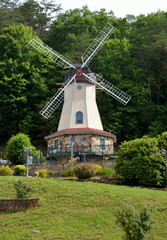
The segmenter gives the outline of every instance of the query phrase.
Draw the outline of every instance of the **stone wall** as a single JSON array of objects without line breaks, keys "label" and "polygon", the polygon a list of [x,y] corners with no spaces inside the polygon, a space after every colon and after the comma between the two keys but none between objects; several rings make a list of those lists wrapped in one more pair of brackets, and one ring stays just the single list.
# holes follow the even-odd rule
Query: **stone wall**
[{"label": "stone wall", "polygon": [[52,172],[53,175],[60,175],[69,167],[65,164],[57,163],[43,163],[41,164],[36,165],[34,164],[29,166],[29,175],[32,176],[36,176],[35,172],[38,172],[40,170],[45,169]]},{"label": "stone wall", "polygon": [[8,211],[6,210],[14,211],[18,211],[32,208],[38,205],[39,199],[37,198],[32,199],[32,198],[30,199],[0,199],[0,211]]},{"label": "stone wall", "polygon": [[94,134],[88,134],[84,133],[86,134],[74,134],[55,136],[49,138],[51,139],[46,139],[47,141],[47,148],[49,149],[53,149],[55,148],[54,143],[55,139],[58,139],[59,143],[59,148],[64,148],[71,149],[71,143],[75,144],[73,146],[74,153],[75,152],[77,152],[79,147],[80,148],[87,149],[86,153],[87,152],[101,152],[100,148],[99,150],[100,144],[100,138],[105,138],[105,144],[106,148],[105,150],[105,154],[112,154],[114,153],[114,149],[113,145],[115,140],[111,137],[107,137],[107,136],[104,137],[100,135]]},{"label": "stone wall", "polygon": [[[38,172],[40,170],[45,169],[49,171],[51,171],[53,176],[58,176],[62,175],[65,171],[65,170],[69,168],[70,165],[66,162],[67,163],[56,163],[58,162],[52,163],[47,162],[45,163],[44,163],[36,165],[34,164],[29,166],[29,175],[32,176],[36,176],[36,173],[34,172]],[[90,162],[101,165],[101,166],[105,167],[109,167],[113,168],[115,165],[115,161],[113,160],[107,160],[101,161],[103,160],[97,160],[95,159],[91,161]]]}]

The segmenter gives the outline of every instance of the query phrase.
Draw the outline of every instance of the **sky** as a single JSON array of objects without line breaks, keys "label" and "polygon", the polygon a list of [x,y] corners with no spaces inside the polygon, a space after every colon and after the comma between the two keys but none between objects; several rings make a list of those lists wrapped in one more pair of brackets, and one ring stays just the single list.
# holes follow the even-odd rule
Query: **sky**
[{"label": "sky", "polygon": [[111,11],[112,10],[117,18],[121,17],[122,18],[126,16],[127,14],[131,14],[137,16],[141,14],[145,14],[146,15],[150,13],[154,13],[158,11],[159,10],[163,11],[167,11],[167,0],[116,0],[56,0],[57,4],[61,3],[61,7],[63,8],[63,13],[65,9],[66,10],[77,8],[81,8],[83,6],[87,5],[90,10],[93,11],[98,11],[102,8],[105,8],[107,12]]}]

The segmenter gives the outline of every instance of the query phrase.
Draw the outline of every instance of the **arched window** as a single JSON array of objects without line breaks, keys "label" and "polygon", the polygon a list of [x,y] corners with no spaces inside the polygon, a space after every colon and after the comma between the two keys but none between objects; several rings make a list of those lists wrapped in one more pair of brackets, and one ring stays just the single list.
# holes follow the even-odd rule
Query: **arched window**
[{"label": "arched window", "polygon": [[76,123],[78,124],[79,123],[83,123],[83,113],[81,111],[77,111],[79,112],[76,112]]}]

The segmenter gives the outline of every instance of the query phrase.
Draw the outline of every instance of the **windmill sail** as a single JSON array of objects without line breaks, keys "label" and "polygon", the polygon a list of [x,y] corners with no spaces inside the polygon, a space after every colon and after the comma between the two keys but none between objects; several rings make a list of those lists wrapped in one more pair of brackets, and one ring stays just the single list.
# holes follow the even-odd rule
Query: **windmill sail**
[{"label": "windmill sail", "polygon": [[58,65],[63,68],[69,68],[76,69],[76,73],[67,81],[66,82],[63,87],[59,89],[57,93],[53,96],[43,109],[39,113],[46,118],[48,118],[63,101],[64,99],[64,91],[69,84],[74,80],[75,82],[75,78],[77,74],[81,73],[86,76],[86,79],[91,82],[97,85],[98,86],[105,92],[122,103],[127,104],[131,97],[127,94],[112,84],[101,77],[96,75],[96,79],[94,79],[88,74],[83,73],[82,68],[84,68],[92,59],[95,55],[100,49],[104,43],[109,37],[115,28],[109,23],[102,29],[102,30],[95,39],[82,56],[82,65],[80,68],[76,68],[73,64],[73,63],[63,56],[43,43],[42,41],[39,41],[35,39],[32,39],[29,43],[31,46],[56,63]]},{"label": "windmill sail", "polygon": [[43,43],[44,42],[39,42],[39,41],[33,38],[29,43],[31,46],[40,52],[51,60],[55,62],[58,65],[63,68],[75,68],[72,63],[73,62],[71,62],[63,56]]},{"label": "windmill sail", "polygon": [[72,78],[67,81],[66,82],[56,93],[44,107],[40,112],[40,114],[46,118],[49,118],[51,115],[58,107],[64,100],[64,91],[69,84],[73,82],[72,81],[75,79],[76,73]]},{"label": "windmill sail", "polygon": [[114,29],[114,28],[109,22],[101,31],[88,48],[82,56],[82,57],[83,66],[82,67],[89,63],[97,52],[98,52],[104,43],[109,37],[113,31]]},{"label": "windmill sail", "polygon": [[96,75],[96,80],[95,80],[88,75],[87,75],[83,73],[89,80],[91,82],[97,85],[98,86],[105,92],[109,95],[111,96],[120,102],[125,105],[128,103],[131,98],[131,96],[130,96],[126,93],[112,84],[101,77]]}]

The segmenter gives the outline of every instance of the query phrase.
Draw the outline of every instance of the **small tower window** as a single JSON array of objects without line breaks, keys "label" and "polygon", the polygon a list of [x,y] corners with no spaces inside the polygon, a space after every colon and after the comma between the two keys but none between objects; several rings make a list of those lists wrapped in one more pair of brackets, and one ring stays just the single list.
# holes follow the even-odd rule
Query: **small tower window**
[{"label": "small tower window", "polygon": [[77,111],[79,112],[76,112],[76,122],[77,124],[82,123],[83,123],[83,113],[81,111]]},{"label": "small tower window", "polygon": [[59,150],[60,148],[60,143],[58,138],[55,138],[54,141],[54,149]]}]

